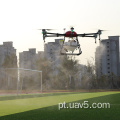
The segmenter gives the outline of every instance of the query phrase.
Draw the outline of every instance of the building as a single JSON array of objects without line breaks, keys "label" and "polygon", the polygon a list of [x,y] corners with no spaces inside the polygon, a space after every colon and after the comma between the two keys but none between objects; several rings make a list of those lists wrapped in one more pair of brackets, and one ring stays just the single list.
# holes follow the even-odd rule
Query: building
[{"label": "building", "polygon": [[[38,51],[38,53],[36,53],[36,49],[34,48],[29,49],[28,51],[24,51],[20,53],[19,54],[19,68],[30,69],[35,70],[37,69],[36,62],[38,60],[41,58],[44,58],[44,52],[42,51]],[[40,82],[39,81],[38,74],[39,76],[38,72],[28,71],[20,70],[19,73],[19,77],[21,89],[26,89],[30,88],[31,89],[36,88],[38,87]]]},{"label": "building", "polygon": [[59,40],[62,40],[60,39],[55,39],[55,42],[49,42],[44,45],[44,53],[45,57],[49,62],[50,63],[53,70],[56,75],[58,72],[56,69],[58,66],[59,68],[60,63],[61,63],[63,58],[64,58],[65,55],[61,55],[60,53],[61,47],[59,43]]},{"label": "building", "polygon": [[31,48],[31,49],[28,50],[30,51],[24,51],[20,53],[19,54],[19,66],[20,68],[31,69],[35,69],[35,66],[34,61],[35,63],[36,49],[35,48]]},{"label": "building", "polygon": [[45,58],[49,59],[51,62],[55,61],[57,58],[57,56],[60,56],[60,52],[61,48],[59,43],[60,42],[58,41],[62,39],[55,39],[55,42],[49,42],[44,45],[44,48]]},{"label": "building", "polygon": [[44,52],[42,51],[38,51],[38,53],[36,53],[36,48],[30,48],[29,51],[24,51],[19,53],[19,68],[32,69],[36,69],[36,64],[35,63],[37,59],[44,58]]},{"label": "building", "polygon": [[3,68],[16,68],[17,66],[17,61],[16,50],[13,46],[13,42],[9,41],[11,42],[3,42],[3,45],[0,45],[0,89],[7,89],[12,88],[12,89],[16,88],[16,76],[17,74],[15,70],[11,70],[5,69]]},{"label": "building", "polygon": [[16,57],[14,59],[14,63],[17,64],[17,61],[16,50],[13,46],[13,42],[3,42],[3,45],[0,45],[0,68],[1,68],[3,64],[6,57],[6,56],[10,56],[14,55]]},{"label": "building", "polygon": [[110,76],[108,75],[113,74],[117,76],[120,76],[120,43],[119,39],[120,40],[119,36],[109,36],[108,39],[105,39],[101,41],[99,46],[96,48],[95,57],[96,73],[96,74],[98,78],[102,76],[103,75],[105,75]]}]

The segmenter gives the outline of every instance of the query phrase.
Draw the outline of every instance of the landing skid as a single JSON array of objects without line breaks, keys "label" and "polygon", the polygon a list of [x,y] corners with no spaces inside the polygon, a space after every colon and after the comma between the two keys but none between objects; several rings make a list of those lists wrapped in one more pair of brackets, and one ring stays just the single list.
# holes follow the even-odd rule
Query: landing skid
[{"label": "landing skid", "polygon": [[78,55],[82,54],[82,50],[80,53],[59,53],[62,55]]}]

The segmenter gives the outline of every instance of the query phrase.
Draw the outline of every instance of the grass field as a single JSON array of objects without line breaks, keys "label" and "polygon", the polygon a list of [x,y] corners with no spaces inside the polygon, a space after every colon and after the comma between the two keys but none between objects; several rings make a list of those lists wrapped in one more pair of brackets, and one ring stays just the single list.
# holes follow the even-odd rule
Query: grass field
[{"label": "grass field", "polygon": [[[52,93],[40,95],[41,94],[32,94],[16,96],[1,96],[0,99],[0,120],[76,120],[80,119],[85,120],[120,120],[120,92],[114,92],[110,91],[108,92],[83,92],[57,93]],[[58,110],[58,104],[61,103],[65,102],[68,103],[83,103],[84,101],[88,101],[88,102],[91,107],[92,103],[110,103],[110,108],[67,108]]]}]

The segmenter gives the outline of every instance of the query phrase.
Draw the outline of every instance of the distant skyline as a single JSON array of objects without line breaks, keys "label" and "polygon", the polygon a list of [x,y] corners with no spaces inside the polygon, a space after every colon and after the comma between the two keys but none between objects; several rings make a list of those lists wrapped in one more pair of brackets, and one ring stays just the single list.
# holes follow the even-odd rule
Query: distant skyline
[{"label": "distant skyline", "polygon": [[[69,26],[74,26],[76,32],[79,33],[95,32],[99,29],[109,30],[102,33],[101,37],[102,39],[106,39],[109,35],[110,36],[120,35],[120,15],[119,17],[120,9],[120,1],[118,0],[64,0],[59,0],[61,1],[53,0],[1,0],[0,3],[0,44],[1,44],[5,41],[13,41],[13,46],[17,49],[17,53],[20,52],[28,50],[30,48],[36,48],[38,52],[39,51],[43,51],[44,43],[43,43],[41,31],[40,31],[36,29],[49,28],[54,28],[58,29],[54,32],[63,32],[63,28],[67,28],[67,30],[69,30]],[[77,57],[81,62],[82,64],[86,64],[86,60],[92,58],[90,57],[94,57],[95,48],[98,46],[99,40],[97,40],[97,44],[94,43],[94,39],[92,38],[79,38],[79,41],[81,45],[82,51],[82,55],[81,55]],[[55,38],[50,39],[48,38],[47,37],[46,42],[48,42],[53,41]]]}]

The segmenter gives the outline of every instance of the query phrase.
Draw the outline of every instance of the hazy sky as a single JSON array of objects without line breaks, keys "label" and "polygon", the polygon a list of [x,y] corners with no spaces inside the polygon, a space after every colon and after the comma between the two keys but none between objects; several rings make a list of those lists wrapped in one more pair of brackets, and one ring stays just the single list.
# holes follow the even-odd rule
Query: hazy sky
[{"label": "hazy sky", "polygon": [[[0,0],[0,44],[1,44],[5,41],[13,41],[13,45],[17,50],[17,52],[21,52],[27,50],[29,49],[27,48],[36,48],[38,52],[43,50],[43,44],[41,31],[36,30],[39,28],[57,28],[56,32],[63,32],[63,28],[68,28],[69,30],[69,26],[74,26],[75,29],[77,33],[80,33],[95,32],[99,29],[103,29],[108,30],[103,33],[101,37],[102,39],[106,39],[108,35],[109,36],[116,35],[120,35],[120,0]],[[92,38],[79,38],[81,46],[83,53],[77,58],[81,60],[81,63],[86,63],[86,59],[89,59],[90,57],[94,57],[94,55],[95,49],[98,44],[94,44],[94,39]],[[47,38],[46,41],[51,41],[51,39]]]}]

